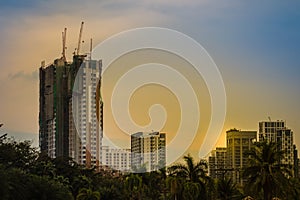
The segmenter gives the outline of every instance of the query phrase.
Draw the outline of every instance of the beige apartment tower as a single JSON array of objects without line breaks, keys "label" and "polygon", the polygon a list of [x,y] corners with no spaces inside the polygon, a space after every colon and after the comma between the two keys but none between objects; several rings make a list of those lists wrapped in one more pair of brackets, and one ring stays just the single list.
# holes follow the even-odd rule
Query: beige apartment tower
[{"label": "beige apartment tower", "polygon": [[247,164],[247,160],[248,158],[244,154],[252,148],[253,142],[255,142],[257,138],[257,131],[244,131],[235,129],[231,129],[226,132],[227,148],[227,165],[230,170],[230,174],[234,182],[238,183],[239,184],[243,184],[242,175],[241,173],[243,168],[248,165]]},{"label": "beige apartment tower", "polygon": [[144,167],[148,172],[150,171],[154,171],[159,169],[165,167],[166,161],[166,135],[165,133],[155,132],[137,132],[139,133],[132,134],[131,137],[131,167],[133,171],[138,171]]}]

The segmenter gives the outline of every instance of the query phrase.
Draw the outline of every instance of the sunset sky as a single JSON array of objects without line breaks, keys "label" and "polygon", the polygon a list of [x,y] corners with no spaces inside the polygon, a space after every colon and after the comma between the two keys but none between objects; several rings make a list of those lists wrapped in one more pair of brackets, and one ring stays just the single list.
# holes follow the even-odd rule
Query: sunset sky
[{"label": "sunset sky", "polygon": [[[26,0],[22,1],[12,0],[10,1],[0,1],[0,58],[1,62],[0,85],[0,122],[5,124],[0,130],[0,134],[6,133],[19,139],[33,139],[34,145],[38,146],[38,122],[39,90],[38,69],[42,60],[48,63],[61,56],[61,32],[67,26],[67,54],[69,61],[77,44],[80,22],[85,21],[82,52],[88,52],[89,47],[88,42],[92,36],[95,45],[115,34],[128,29],[152,26],[170,28],[181,32],[194,39],[204,47],[213,59],[219,69],[224,81],[227,97],[227,114],[222,136],[217,142],[217,146],[225,146],[225,131],[233,127],[244,130],[258,130],[258,121],[267,120],[269,116],[274,120],[281,119],[286,120],[288,127],[294,131],[294,139],[299,149],[300,147],[300,1],[260,0],[249,1],[231,0],[227,1],[205,0],[190,0],[184,1],[176,0],[154,1],[138,0],[113,0],[107,1],[99,0],[81,1],[77,0],[53,1]],[[196,152],[199,147],[196,142],[190,150]],[[141,94],[137,93],[137,100]],[[156,88],[147,88],[154,91]],[[111,125],[107,124],[108,130]]]}]

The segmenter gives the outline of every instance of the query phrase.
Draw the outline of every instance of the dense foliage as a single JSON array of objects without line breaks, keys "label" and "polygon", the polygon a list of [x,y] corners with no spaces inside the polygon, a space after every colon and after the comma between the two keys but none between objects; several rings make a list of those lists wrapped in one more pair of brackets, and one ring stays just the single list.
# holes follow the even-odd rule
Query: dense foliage
[{"label": "dense foliage", "polygon": [[194,200],[218,199],[222,200],[237,199],[242,199],[248,195],[260,199],[270,199],[276,196],[285,199],[299,199],[300,189],[299,179],[289,177],[289,167],[277,163],[283,153],[276,151],[274,144],[260,143],[256,144],[252,151],[248,153],[250,164],[244,171],[244,176],[249,180],[244,187],[239,187],[229,178],[225,176],[219,180],[214,180],[208,176],[208,169],[206,160],[195,161],[190,155],[184,156],[182,163],[174,165],[166,169],[148,173],[137,173],[121,174],[112,170],[103,171],[94,169],[88,169],[75,163],[69,158],[60,158],[52,159],[47,156],[40,153],[27,141],[23,142],[17,142],[13,140],[4,140],[0,139],[0,195],[1,199],[36,200],[58,199],[99,200],[112,199],[116,200],[121,199],[156,199]]}]

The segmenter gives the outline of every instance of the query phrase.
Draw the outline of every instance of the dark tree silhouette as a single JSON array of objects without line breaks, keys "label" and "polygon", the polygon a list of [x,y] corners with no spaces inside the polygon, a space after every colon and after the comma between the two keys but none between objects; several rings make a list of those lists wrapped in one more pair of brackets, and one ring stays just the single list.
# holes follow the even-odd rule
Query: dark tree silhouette
[{"label": "dark tree silhouette", "polygon": [[291,174],[290,166],[280,163],[284,152],[279,150],[278,144],[270,142],[257,142],[250,151],[245,154],[249,156],[249,165],[244,169],[243,176],[248,180],[246,186],[246,190],[255,194],[263,193],[264,200],[269,200],[274,197],[279,196],[283,196],[284,190],[287,190],[289,187],[289,178]]}]

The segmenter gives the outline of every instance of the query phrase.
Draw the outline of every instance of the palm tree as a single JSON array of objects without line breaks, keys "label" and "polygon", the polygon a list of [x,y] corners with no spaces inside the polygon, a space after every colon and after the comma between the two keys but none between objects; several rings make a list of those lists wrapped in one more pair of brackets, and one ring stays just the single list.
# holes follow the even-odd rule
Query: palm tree
[{"label": "palm tree", "polygon": [[286,192],[286,199],[293,200],[299,200],[300,198],[300,179],[298,178],[292,178],[290,181],[290,183],[292,187],[291,186],[288,190],[284,191]]},{"label": "palm tree", "polygon": [[166,199],[167,187],[166,183],[167,177],[167,172],[166,167],[162,167],[164,168],[160,168],[158,172],[161,182],[161,190],[163,194],[164,199]]},{"label": "palm tree", "polygon": [[125,186],[127,190],[129,193],[130,199],[141,199],[141,196],[143,184],[142,179],[139,175],[135,174],[131,174],[130,176],[126,177],[125,182]]},{"label": "palm tree", "polygon": [[166,180],[166,184],[169,190],[170,190],[170,194],[173,199],[174,197],[174,200],[181,199],[182,194],[183,190],[183,179],[180,177],[172,176],[168,176]]},{"label": "palm tree", "polygon": [[187,165],[181,164],[174,165],[169,168],[169,170],[171,174],[175,174],[186,179],[187,180],[193,182],[197,182],[206,180],[207,176],[207,162],[204,160],[200,160],[199,162],[195,163],[193,157],[192,158],[189,154],[186,156],[184,156],[184,160],[186,164]]},{"label": "palm tree", "polygon": [[241,199],[242,196],[240,192],[237,188],[237,185],[234,183],[233,182],[231,178],[226,178],[218,180],[217,185],[217,198],[221,200],[228,200],[237,199]]},{"label": "palm tree", "polygon": [[280,151],[278,144],[271,142],[267,142],[259,142],[254,144],[253,148],[247,153],[245,154],[249,156],[249,165],[244,169],[243,176],[247,179],[246,188],[247,189],[255,194],[263,193],[264,200],[269,200],[275,196],[282,195],[285,190],[289,187],[289,182],[288,178],[291,173],[289,166],[280,162],[283,156],[283,151]]},{"label": "palm tree", "polygon": [[197,186],[195,185],[187,185],[190,187],[197,188],[199,189],[199,193],[202,195],[200,199],[207,198],[206,184],[209,182],[209,178],[207,175],[207,163],[205,160],[201,160],[196,163],[194,161],[193,156],[192,158],[189,154],[183,158],[185,162],[185,164],[180,164],[174,165],[169,168],[170,175],[173,176],[177,176],[182,178],[189,182],[196,183],[197,183]]},{"label": "palm tree", "polygon": [[90,188],[83,188],[79,190],[79,194],[76,196],[76,200],[100,200],[100,193],[98,191],[94,191]]},{"label": "palm tree", "polygon": [[158,199],[162,198],[166,199],[166,183],[165,176],[166,176],[161,170],[160,172],[156,171],[151,171],[153,172],[148,172],[141,175],[140,176],[142,177],[143,189],[143,195],[149,198],[150,199]]},{"label": "palm tree", "polygon": [[199,183],[193,182],[187,182],[184,184],[184,188],[183,193],[184,199],[191,200],[204,199],[200,196],[201,194],[201,188]]}]

